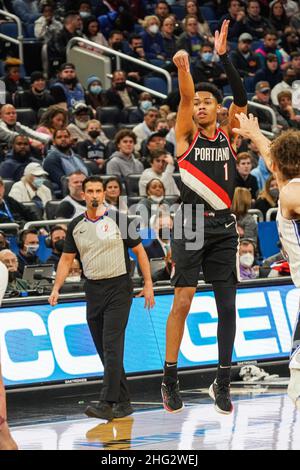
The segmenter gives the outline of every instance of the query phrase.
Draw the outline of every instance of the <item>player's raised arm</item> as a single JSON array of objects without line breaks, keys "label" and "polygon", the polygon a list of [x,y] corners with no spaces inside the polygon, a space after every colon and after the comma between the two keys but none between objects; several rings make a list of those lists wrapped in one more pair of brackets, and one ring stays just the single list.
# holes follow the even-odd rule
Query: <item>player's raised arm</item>
[{"label": "player's raised arm", "polygon": [[189,55],[185,50],[180,50],[173,56],[173,61],[178,70],[178,76],[180,96],[180,104],[179,104],[175,129],[177,144],[181,141],[188,141],[190,136],[193,137],[197,130],[197,128],[193,120],[193,102],[195,94],[195,89],[192,77],[190,72]]},{"label": "player's raised arm", "polygon": [[233,102],[230,107],[229,112],[229,117],[227,131],[230,136],[232,135],[232,127],[239,127],[239,121],[235,118],[236,113],[247,113],[247,94],[242,81],[238,72],[233,65],[227,53],[227,39],[229,23],[229,20],[224,20],[220,31],[215,31],[215,48],[223,65],[226,74],[233,93]]}]

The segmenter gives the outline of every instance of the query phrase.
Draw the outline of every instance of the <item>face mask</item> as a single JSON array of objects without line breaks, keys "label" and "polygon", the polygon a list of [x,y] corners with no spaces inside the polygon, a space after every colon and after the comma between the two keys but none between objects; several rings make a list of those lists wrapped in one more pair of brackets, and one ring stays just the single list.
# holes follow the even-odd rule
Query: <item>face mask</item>
[{"label": "face mask", "polygon": [[170,6],[174,5],[176,0],[166,0],[169,6],[170,4]]},{"label": "face mask", "polygon": [[67,85],[73,85],[71,84],[75,85],[77,83],[77,79],[75,78],[65,78],[63,79],[63,83],[65,83]]},{"label": "face mask", "polygon": [[207,63],[207,62],[211,62],[213,58],[213,53],[207,52],[206,52],[202,54],[202,60]]},{"label": "face mask", "polygon": [[148,28],[151,33],[153,34],[157,34],[159,29],[158,25],[156,24],[152,24],[154,25],[149,26],[149,28]]},{"label": "face mask", "polygon": [[41,187],[44,183],[44,178],[40,178],[39,177],[35,178],[33,182],[32,181],[33,186],[37,189]]},{"label": "face mask", "polygon": [[82,11],[78,14],[80,14],[80,17],[84,19],[85,18],[87,18],[92,15],[88,12],[86,11]]},{"label": "face mask", "polygon": [[150,108],[152,107],[152,102],[149,100],[143,100],[145,101],[141,101],[140,104],[141,109],[145,112],[146,111]]},{"label": "face mask", "polygon": [[100,134],[100,132],[95,130],[94,131],[90,131],[89,134],[89,135],[92,139],[96,139]]},{"label": "face mask", "polygon": [[270,189],[269,192],[271,196],[274,200],[277,200],[279,196],[279,189],[277,188],[272,188],[274,189]]},{"label": "face mask", "polygon": [[80,128],[78,129],[84,130],[86,129],[88,125],[88,121],[84,122],[81,121],[75,118],[75,120],[74,120],[76,125]]},{"label": "face mask", "polygon": [[116,90],[121,91],[123,91],[126,87],[126,83],[124,82],[119,83],[115,84],[115,86]]},{"label": "face mask", "polygon": [[77,283],[81,282],[81,276],[79,275],[75,275],[77,276],[70,276],[65,279],[65,282],[68,283]]},{"label": "face mask", "polygon": [[122,48],[122,42],[115,42],[112,46],[112,48],[115,50],[119,50],[119,52]]},{"label": "face mask", "polygon": [[90,92],[95,95],[99,95],[102,91],[102,87],[99,85],[94,85],[96,86],[91,86],[90,88]]},{"label": "face mask", "polygon": [[37,251],[39,250],[39,245],[25,245],[26,253],[27,256],[35,256]]},{"label": "face mask", "polygon": [[151,200],[157,203],[160,203],[163,199],[164,197],[162,196],[160,197],[152,195],[150,197]]},{"label": "face mask", "polygon": [[64,244],[64,240],[63,239],[56,241],[54,244],[54,246],[55,250],[61,253],[63,252]]},{"label": "face mask", "polygon": [[247,253],[240,256],[240,263],[243,267],[250,268],[253,264],[254,260],[254,256],[250,253]]}]

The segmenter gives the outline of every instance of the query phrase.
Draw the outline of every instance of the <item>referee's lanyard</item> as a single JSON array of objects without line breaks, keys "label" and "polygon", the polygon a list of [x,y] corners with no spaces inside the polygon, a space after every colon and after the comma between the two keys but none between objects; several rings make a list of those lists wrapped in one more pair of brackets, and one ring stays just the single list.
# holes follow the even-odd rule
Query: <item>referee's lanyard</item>
[{"label": "referee's lanyard", "polygon": [[9,208],[4,200],[3,199],[4,208],[5,206],[5,211],[0,210],[0,216],[5,216],[9,218],[12,223],[14,220],[13,216]]}]

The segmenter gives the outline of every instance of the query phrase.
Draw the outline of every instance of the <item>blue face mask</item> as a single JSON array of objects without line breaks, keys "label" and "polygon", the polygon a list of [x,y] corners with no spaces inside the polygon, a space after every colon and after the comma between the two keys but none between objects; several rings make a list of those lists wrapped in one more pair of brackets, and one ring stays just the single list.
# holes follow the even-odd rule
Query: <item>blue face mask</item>
[{"label": "blue face mask", "polygon": [[209,52],[206,52],[202,54],[202,60],[207,63],[207,62],[211,62],[213,58],[213,53]]},{"label": "blue face mask", "polygon": [[40,188],[44,183],[44,178],[40,177],[36,177],[33,182],[32,184],[34,185],[36,189]]},{"label": "blue face mask", "polygon": [[90,92],[93,94],[97,95],[101,93],[102,91],[102,87],[99,85],[94,85],[96,86],[91,86],[90,88]]},{"label": "blue face mask", "polygon": [[140,102],[140,106],[143,111],[147,111],[148,109],[152,107],[152,102],[148,100],[145,100]]}]

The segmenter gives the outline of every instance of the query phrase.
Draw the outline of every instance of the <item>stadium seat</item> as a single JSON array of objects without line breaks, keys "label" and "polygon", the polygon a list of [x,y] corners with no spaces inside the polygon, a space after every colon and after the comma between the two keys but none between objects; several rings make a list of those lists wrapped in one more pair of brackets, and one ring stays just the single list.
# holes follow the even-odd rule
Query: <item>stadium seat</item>
[{"label": "stadium seat", "polygon": [[120,109],[116,106],[107,106],[103,107],[98,107],[96,111],[96,119],[98,119],[101,123],[102,124],[110,124],[117,125],[120,121]]},{"label": "stadium seat", "polygon": [[136,125],[136,123],[128,124],[123,123],[119,123],[118,126],[118,130],[122,129],[126,129],[133,130],[133,129]]},{"label": "stadium seat", "polygon": [[43,217],[43,210],[37,207],[37,205],[33,202],[22,202],[23,206],[31,209],[31,211],[35,213],[37,219],[42,219]]},{"label": "stadium seat", "polygon": [[130,196],[138,196],[139,194],[139,187],[138,183],[141,176],[140,174],[129,174],[125,179],[125,183],[127,190],[127,194]]},{"label": "stadium seat", "polygon": [[144,82],[144,86],[149,89],[154,90],[163,94],[167,95],[167,85],[165,80],[159,77],[145,77]]},{"label": "stadium seat", "polygon": [[25,108],[24,91],[17,91],[14,95],[13,99],[13,103],[16,108]]},{"label": "stadium seat", "polygon": [[54,200],[52,201],[48,201],[45,207],[46,215],[46,217],[48,220],[55,219],[55,216],[58,208],[61,202],[61,200]]},{"label": "stadium seat", "polygon": [[214,32],[218,29],[219,21],[220,20],[211,20],[213,21],[208,21],[209,26],[212,34],[216,33]]},{"label": "stadium seat", "polygon": [[209,6],[200,6],[200,10],[202,14],[202,15],[206,21],[212,21],[216,20],[216,16],[213,8]]},{"label": "stadium seat", "polygon": [[279,238],[277,226],[276,222],[262,222],[258,223],[258,236],[260,251],[261,254],[264,259],[269,257],[279,252],[278,244]]},{"label": "stadium seat", "polygon": [[171,6],[172,15],[173,13],[179,21],[183,20],[185,16],[185,10],[184,6],[175,4]]},{"label": "stadium seat", "polygon": [[101,126],[103,131],[108,138],[108,139],[113,140],[117,131],[117,129],[115,125],[111,124],[105,124]]},{"label": "stadium seat", "polygon": [[143,197],[141,196],[129,196],[127,200],[127,204],[129,208],[130,207],[133,205],[137,204],[141,201]]},{"label": "stadium seat", "polygon": [[136,106],[131,106],[127,108],[122,110],[120,117],[120,122],[126,124],[130,122],[129,119],[130,115],[132,112],[136,112],[138,109],[138,107]]},{"label": "stadium seat", "polygon": [[17,39],[18,35],[18,31],[17,24],[14,22],[5,22],[0,24],[0,33],[11,37]]},{"label": "stadium seat", "polygon": [[30,108],[18,108],[16,109],[17,113],[17,121],[26,126],[33,128],[35,127],[37,123],[37,119],[36,114],[34,110]]},{"label": "stadium seat", "polygon": [[14,180],[8,179],[3,179],[3,181],[5,189],[5,195],[8,195],[12,187],[15,182]]},{"label": "stadium seat", "polygon": [[244,85],[247,93],[254,93],[255,90],[253,77],[244,77]]}]

